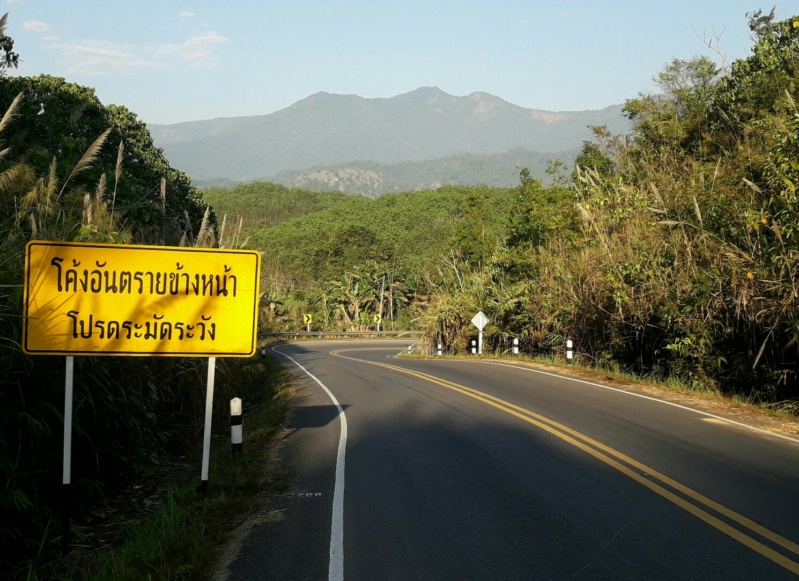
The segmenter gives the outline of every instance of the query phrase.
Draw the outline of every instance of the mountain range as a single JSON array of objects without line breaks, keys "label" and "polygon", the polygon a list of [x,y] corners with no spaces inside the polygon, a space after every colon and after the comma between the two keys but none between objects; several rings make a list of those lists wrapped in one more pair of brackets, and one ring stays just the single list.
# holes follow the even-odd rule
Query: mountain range
[{"label": "mountain range", "polygon": [[[629,126],[618,105],[590,111],[553,112],[521,107],[481,91],[465,96],[453,96],[435,87],[425,87],[392,98],[368,98],[319,92],[269,115],[226,118],[148,126],[156,146],[163,149],[171,165],[184,171],[197,185],[262,180],[319,189],[332,189],[376,195],[401,188],[410,189],[479,179],[480,168],[484,176],[498,174],[508,184],[479,180],[489,185],[516,185],[519,175],[507,170],[520,160],[533,160],[538,169],[545,167],[545,158],[572,161],[583,141],[591,139],[590,126],[603,125],[615,133],[624,133]],[[463,176],[452,163],[478,168],[475,176]]]}]

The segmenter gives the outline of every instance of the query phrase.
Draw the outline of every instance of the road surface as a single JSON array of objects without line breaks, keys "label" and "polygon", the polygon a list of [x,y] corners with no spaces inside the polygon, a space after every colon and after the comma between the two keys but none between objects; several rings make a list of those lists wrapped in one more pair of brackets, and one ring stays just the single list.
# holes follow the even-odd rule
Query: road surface
[{"label": "road surface", "polygon": [[278,454],[282,468],[293,475],[290,493],[267,501],[261,521],[253,526],[229,567],[229,579],[328,579],[332,580],[491,579],[794,579],[799,573],[799,439],[757,431],[696,411],[598,385],[513,365],[470,360],[396,358],[409,342],[316,342],[278,345],[275,353],[296,373],[298,392]]}]

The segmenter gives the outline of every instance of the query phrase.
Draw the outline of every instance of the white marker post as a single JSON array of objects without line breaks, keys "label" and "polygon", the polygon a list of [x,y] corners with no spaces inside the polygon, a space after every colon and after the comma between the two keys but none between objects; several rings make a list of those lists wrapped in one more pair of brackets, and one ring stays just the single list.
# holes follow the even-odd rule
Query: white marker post
[{"label": "white marker post", "polygon": [[488,324],[489,320],[485,314],[480,310],[474,317],[471,321],[479,330],[478,343],[478,348],[477,350],[479,355],[482,355],[483,351],[482,347],[483,343],[483,328]]},{"label": "white marker post", "polygon": [[70,549],[70,536],[71,496],[70,492],[71,478],[72,417],[73,408],[74,356],[67,356],[66,361],[63,439],[63,460],[62,483],[62,555],[68,554]]},{"label": "white marker post", "polygon": [[236,456],[241,454],[243,445],[242,405],[242,399],[237,397],[230,400],[230,411],[231,439],[232,455]]},{"label": "white marker post", "polygon": [[438,343],[437,346],[437,354],[438,356],[442,356],[442,343]]},{"label": "white marker post", "polygon": [[519,339],[514,337],[513,342],[513,354],[515,355],[519,355]]},{"label": "white marker post", "polygon": [[200,491],[204,493],[208,488],[208,480],[210,453],[211,427],[212,421],[212,409],[215,375],[215,357],[209,357],[208,364],[208,374],[206,396],[205,423],[204,430],[203,455],[201,473]]},{"label": "white marker post", "polygon": [[566,341],[566,350],[567,348],[566,354],[567,362],[569,365],[573,364],[573,341],[569,339],[569,340]]}]

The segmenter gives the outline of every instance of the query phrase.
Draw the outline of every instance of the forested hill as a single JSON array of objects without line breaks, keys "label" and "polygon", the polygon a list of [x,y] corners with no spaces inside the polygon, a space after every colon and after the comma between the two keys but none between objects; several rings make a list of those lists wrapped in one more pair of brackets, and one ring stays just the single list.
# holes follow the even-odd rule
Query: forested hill
[{"label": "forested hill", "polygon": [[[527,168],[531,174],[548,182],[550,178],[546,171],[556,159],[571,168],[580,149],[555,153],[535,152],[522,148],[516,148],[503,153],[486,155],[464,153],[431,160],[411,161],[394,164],[360,161],[308,168],[303,170],[287,170],[270,177],[268,181],[290,187],[297,187],[314,191],[336,191],[373,197],[399,192],[428,190],[450,185],[473,185],[480,184],[496,187],[507,187],[517,184],[520,168]],[[223,182],[212,182],[203,184],[207,187],[231,185]]]},{"label": "forested hill", "polygon": [[164,150],[171,163],[181,168],[195,180],[227,179],[237,181],[269,178],[279,172],[358,161],[388,164],[437,159],[462,154],[488,155],[504,153],[515,148],[525,148],[533,152],[557,153],[577,149],[592,136],[588,126],[605,125],[614,133],[623,133],[629,128],[618,105],[595,111],[551,112],[523,108],[486,93],[477,92],[465,97],[452,96],[436,88],[422,88],[389,99],[318,93],[270,115],[219,119],[149,127],[155,143]]}]

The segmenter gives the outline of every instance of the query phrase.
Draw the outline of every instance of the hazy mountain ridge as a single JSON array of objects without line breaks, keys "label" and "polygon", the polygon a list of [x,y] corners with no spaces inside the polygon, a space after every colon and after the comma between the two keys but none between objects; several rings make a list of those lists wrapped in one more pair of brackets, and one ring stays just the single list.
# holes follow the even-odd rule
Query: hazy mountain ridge
[{"label": "hazy mountain ridge", "polygon": [[589,125],[606,125],[612,132],[625,132],[629,124],[621,114],[621,104],[595,111],[553,112],[522,108],[487,93],[476,92],[464,97],[452,96],[434,87],[425,87],[396,97],[368,99],[353,95],[338,95],[320,92],[269,115],[206,120],[169,125],[150,125],[149,129],[157,146],[163,148],[172,165],[180,168],[194,179],[202,181],[265,179],[290,170],[346,165],[358,160],[387,165],[446,158],[462,154],[495,155],[517,148],[556,154],[579,148],[583,141],[591,138]]},{"label": "hazy mountain ridge", "polygon": [[[518,185],[520,169],[528,168],[533,176],[545,177],[548,162],[557,159],[570,166],[579,154],[578,149],[556,153],[533,152],[523,148],[516,148],[503,153],[487,155],[461,154],[431,160],[411,161],[394,164],[361,161],[327,166],[316,166],[302,170],[287,170],[274,175],[265,180],[290,187],[298,187],[314,191],[336,190],[348,193],[358,193],[371,197],[396,192],[435,189],[444,185],[464,185],[483,184],[495,187]],[[219,182],[208,185],[224,185]]]}]

